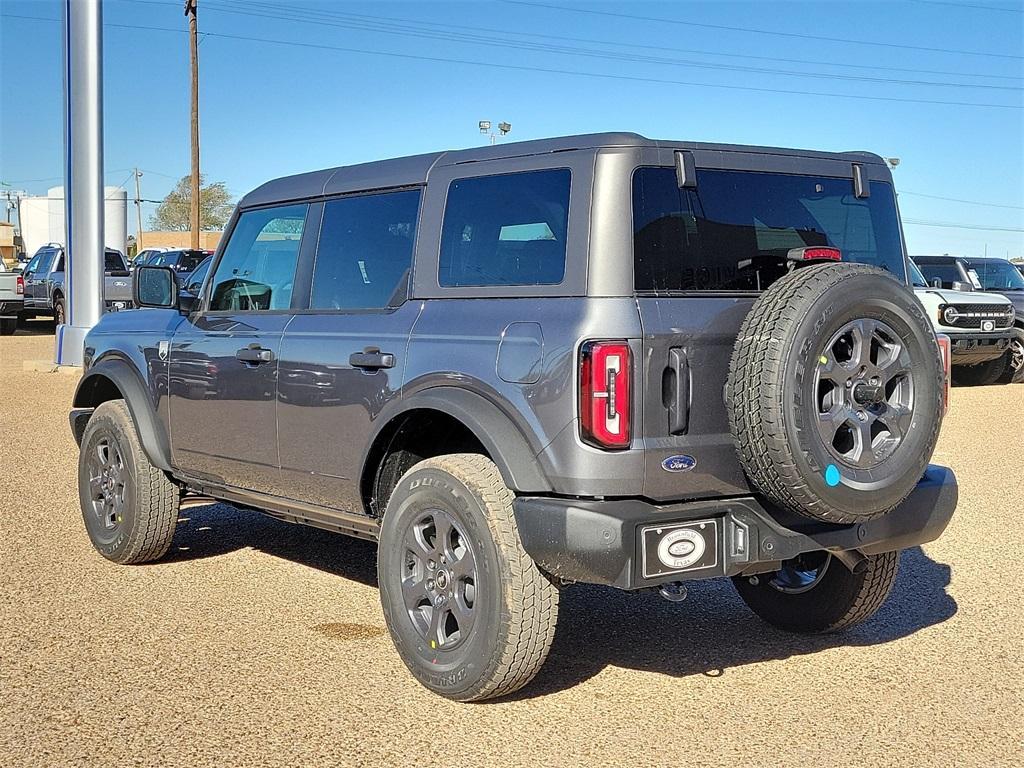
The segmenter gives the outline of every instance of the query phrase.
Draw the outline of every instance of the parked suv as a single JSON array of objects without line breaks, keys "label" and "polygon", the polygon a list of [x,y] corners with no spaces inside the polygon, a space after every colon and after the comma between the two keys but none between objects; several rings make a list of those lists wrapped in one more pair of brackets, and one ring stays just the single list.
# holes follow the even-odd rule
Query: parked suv
[{"label": "parked suv", "polygon": [[1004,378],[1010,364],[1010,345],[1014,327],[1015,311],[1012,303],[1003,296],[976,291],[971,284],[955,283],[961,290],[930,286],[912,258],[908,263],[914,292],[924,306],[937,331],[948,336],[951,341],[952,374],[955,381],[971,385],[987,385],[996,383]]},{"label": "parked suv", "polygon": [[[66,323],[65,259],[63,246],[56,244],[50,244],[39,249],[23,271],[24,283],[24,308],[21,316],[27,320],[41,315],[54,317],[58,325]],[[111,312],[132,307],[132,289],[129,270],[123,254],[113,248],[106,248],[104,256],[104,291],[103,295],[105,311]]]},{"label": "parked suv", "polygon": [[283,519],[378,541],[378,576],[384,616],[399,653],[418,681],[457,701],[485,699],[516,691],[538,673],[553,639],[561,587],[580,581],[681,599],[688,580],[729,576],[754,613],[797,633],[838,631],[869,618],[887,598],[901,550],[939,537],[954,511],[958,488],[950,470],[929,464],[942,421],[947,381],[931,322],[907,285],[905,257],[890,172],[878,156],[655,141],[632,134],[597,134],[432,154],[313,172],[269,182],[241,199],[198,296],[182,295],[173,270],[140,266],[135,286],[139,312],[105,316],[85,339],[85,367],[69,420],[80,446],[79,487],[85,527],[98,552],[118,563],[159,559],[170,546],[180,505],[223,500]]},{"label": "parked suv", "polygon": [[915,260],[924,276],[932,284],[938,283],[944,288],[950,288],[956,283],[981,291],[1002,294],[1013,303],[1016,315],[1010,343],[1011,351],[1006,378],[1017,383],[1024,383],[1024,276],[1015,266],[1005,259],[985,257],[935,256],[917,256]]}]

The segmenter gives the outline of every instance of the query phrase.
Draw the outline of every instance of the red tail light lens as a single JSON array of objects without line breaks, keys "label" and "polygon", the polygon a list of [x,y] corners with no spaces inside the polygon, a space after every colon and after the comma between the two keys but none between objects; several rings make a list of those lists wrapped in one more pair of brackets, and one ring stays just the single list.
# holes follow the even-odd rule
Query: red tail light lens
[{"label": "red tail light lens", "polygon": [[841,261],[841,250],[833,247],[802,247],[790,249],[787,254],[788,259],[797,261],[826,260]]},{"label": "red tail light lens", "polygon": [[25,287],[24,278],[19,275],[16,281],[16,295],[24,295]]},{"label": "red tail light lens", "polygon": [[951,370],[951,342],[950,337],[944,334],[937,334],[937,338],[944,374],[943,413],[944,415],[948,410],[950,390]]},{"label": "red tail light lens", "polygon": [[632,373],[631,350],[625,341],[594,341],[585,343],[581,350],[580,373],[580,413],[582,436],[584,441],[601,448],[616,449],[627,448],[630,443],[631,385]]}]

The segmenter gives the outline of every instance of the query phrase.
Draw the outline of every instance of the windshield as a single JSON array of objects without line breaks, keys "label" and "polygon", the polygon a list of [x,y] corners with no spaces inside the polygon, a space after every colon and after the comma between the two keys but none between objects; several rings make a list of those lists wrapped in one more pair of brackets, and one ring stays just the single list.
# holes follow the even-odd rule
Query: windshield
[{"label": "windshield", "polygon": [[908,259],[909,271],[909,275],[911,282],[914,287],[929,287],[928,283],[924,276],[916,264],[912,259]]},{"label": "windshield", "polygon": [[965,266],[969,275],[974,271],[983,290],[990,291],[1024,291],[1024,276],[1008,261],[994,259],[992,260],[973,260],[965,261]]},{"label": "windshield", "polygon": [[907,276],[893,188],[887,182],[871,181],[869,198],[855,197],[852,179],[740,171],[698,170],[696,189],[679,188],[674,167],[645,167],[636,170],[633,180],[634,286],[639,291],[762,290],[790,270],[789,250],[811,246],[829,246],[840,250],[842,261],[870,264],[888,270],[904,281]]}]

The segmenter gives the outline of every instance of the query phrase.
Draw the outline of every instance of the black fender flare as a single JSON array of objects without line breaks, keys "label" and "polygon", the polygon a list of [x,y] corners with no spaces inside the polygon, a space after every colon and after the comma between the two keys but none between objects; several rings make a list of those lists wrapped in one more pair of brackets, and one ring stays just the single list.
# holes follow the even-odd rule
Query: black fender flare
[{"label": "black fender flare", "polygon": [[158,416],[142,377],[134,366],[122,358],[106,358],[91,366],[78,384],[73,403],[76,408],[94,408],[109,398],[109,387],[102,383],[105,378],[118,390],[130,413],[143,450],[153,465],[164,471],[171,471],[170,455],[170,443],[166,428]]},{"label": "black fender flare", "polygon": [[519,492],[542,493],[552,491],[551,483],[546,477],[536,456],[540,448],[534,449],[521,430],[508,415],[490,400],[481,395],[466,389],[448,386],[438,386],[421,390],[396,402],[398,407],[382,414],[361,459],[360,477],[366,477],[367,471],[375,471],[367,464],[377,453],[378,442],[383,432],[404,414],[417,410],[432,410],[444,413],[458,420],[479,440],[498,469],[507,487]]}]

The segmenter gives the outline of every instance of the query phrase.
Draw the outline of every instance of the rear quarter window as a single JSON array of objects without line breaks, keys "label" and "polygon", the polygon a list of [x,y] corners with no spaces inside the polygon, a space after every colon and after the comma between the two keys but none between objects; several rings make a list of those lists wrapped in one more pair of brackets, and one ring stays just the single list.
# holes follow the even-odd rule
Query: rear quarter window
[{"label": "rear quarter window", "polygon": [[530,286],[559,284],[564,280],[571,176],[569,169],[546,169],[542,170],[453,180],[449,187],[443,222],[439,266],[439,284],[444,287],[477,286]]}]

